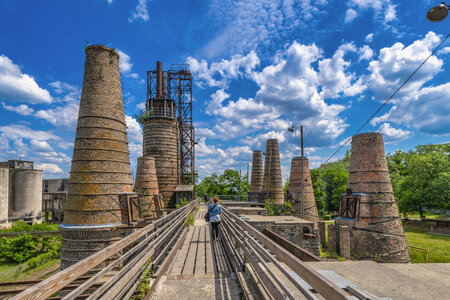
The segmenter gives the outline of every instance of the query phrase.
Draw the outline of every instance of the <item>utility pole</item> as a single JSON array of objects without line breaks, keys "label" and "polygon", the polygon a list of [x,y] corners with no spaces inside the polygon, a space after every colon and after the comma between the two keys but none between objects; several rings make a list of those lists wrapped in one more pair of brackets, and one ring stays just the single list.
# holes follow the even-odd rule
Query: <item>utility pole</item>
[{"label": "utility pole", "polygon": [[303,125],[300,126],[301,145],[301,187],[301,218],[304,219],[304,156],[303,137]]},{"label": "utility pole", "polygon": [[240,201],[240,197],[241,181],[241,169],[239,172],[238,190],[238,201]]}]

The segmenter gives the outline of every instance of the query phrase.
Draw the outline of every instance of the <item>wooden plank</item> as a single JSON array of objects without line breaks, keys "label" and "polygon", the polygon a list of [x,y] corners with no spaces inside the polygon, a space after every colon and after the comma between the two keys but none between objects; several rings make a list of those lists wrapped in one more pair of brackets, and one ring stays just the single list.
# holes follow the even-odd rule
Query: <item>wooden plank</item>
[{"label": "wooden plank", "polygon": [[178,251],[178,250],[184,242],[187,236],[188,230],[189,229],[185,229],[180,238],[175,244],[173,248],[170,251],[168,255],[161,265],[157,271],[157,275],[156,279],[152,282],[151,288],[149,292],[144,298],[143,300],[149,300],[152,294],[156,289],[156,286],[160,280],[163,274],[165,273]]},{"label": "wooden plank", "polygon": [[185,275],[190,275],[194,274],[194,269],[197,252],[198,245],[199,239],[200,227],[194,227],[194,232],[193,236],[186,259],[183,269],[182,274]]},{"label": "wooden plank", "polygon": [[280,260],[285,262],[288,266],[298,274],[301,274],[302,278],[318,292],[327,299],[351,299],[352,296],[336,285],[319,273],[301,261],[292,254],[271,240],[262,233],[243,220],[231,213],[225,208],[223,208],[225,213],[256,238],[270,251],[277,256]]},{"label": "wooden plank", "polygon": [[213,251],[211,245],[211,236],[210,225],[206,223],[205,230],[205,237],[206,263],[206,273],[209,274],[214,274],[215,272],[215,265],[213,257]]},{"label": "wooden plank", "polygon": [[39,300],[47,298],[82,275],[89,271],[128,246],[153,230],[155,226],[159,226],[169,221],[189,207],[188,205],[186,207],[176,211],[160,219],[116,242],[73,265],[44,280],[38,284],[31,287],[11,299],[17,300]]},{"label": "wooden plank", "polygon": [[215,243],[214,241],[215,252],[215,256],[217,264],[218,272],[221,274],[228,274],[228,270],[227,265],[225,259],[224,253],[220,241],[216,241]]},{"label": "wooden plank", "polygon": [[188,227],[188,234],[181,248],[178,252],[174,263],[170,272],[171,275],[181,275],[181,274],[190,244],[193,235],[194,227]]},{"label": "wooden plank", "polygon": [[205,267],[206,269],[206,256],[205,258],[206,250],[206,236],[205,238],[206,232],[206,228],[205,226],[201,226],[202,227],[199,227],[200,231],[198,248],[197,250],[197,254],[195,268],[195,273],[196,275],[205,274],[206,272]]}]

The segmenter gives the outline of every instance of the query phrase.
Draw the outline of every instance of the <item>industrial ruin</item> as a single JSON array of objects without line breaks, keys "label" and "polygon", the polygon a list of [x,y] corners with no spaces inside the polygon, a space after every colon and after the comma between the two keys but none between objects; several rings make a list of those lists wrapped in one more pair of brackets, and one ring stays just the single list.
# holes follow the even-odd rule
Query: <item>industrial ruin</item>
[{"label": "industrial ruin", "polygon": [[266,143],[265,159],[264,166],[264,172],[262,192],[262,199],[268,199],[277,203],[284,203],[284,194],[283,192],[280,159],[278,141],[277,139],[269,139]]},{"label": "industrial ruin", "polygon": [[23,221],[31,224],[42,222],[42,170],[34,169],[34,163],[30,161],[14,160],[0,163],[0,228],[9,227],[13,221]]},{"label": "industrial ruin", "polygon": [[[304,157],[294,157],[291,162],[291,166],[289,182],[289,189],[287,195],[292,204],[292,213],[297,216],[314,223],[317,229],[319,218],[315,200],[311,177],[309,166],[308,158]],[[303,186],[302,183],[302,176],[303,178]]]},{"label": "industrial ruin", "polygon": [[[306,265],[304,261],[321,262],[321,247],[325,240],[325,226],[319,219],[307,157],[294,157],[291,162],[289,185],[286,196],[283,191],[278,139],[267,139],[265,153],[258,150],[253,151],[250,189],[247,201],[222,201],[223,215],[219,243],[212,243],[209,224],[202,220],[208,208],[194,197],[195,167],[195,138],[192,120],[192,78],[187,65],[174,65],[164,72],[161,61],[156,63],[156,70],[147,72],[147,91],[146,108],[136,116],[143,127],[143,155],[137,159],[136,177],[133,185],[119,70],[119,57],[114,49],[96,45],[85,48],[86,58],[82,91],[70,175],[69,179],[42,180],[42,171],[33,169],[31,162],[13,161],[0,164],[0,176],[3,184],[0,188],[0,217],[7,221],[28,218],[32,223],[41,219],[43,209],[46,221],[61,223],[59,229],[62,239],[60,272],[35,286],[35,293],[49,296],[57,292],[65,296],[58,283],[82,282],[81,275],[90,274],[87,281],[73,285],[69,298],[89,291],[91,299],[123,297],[128,299],[135,294],[150,260],[154,275],[149,294],[158,293],[155,288],[163,275],[172,280],[196,279],[215,280],[217,274],[227,275],[235,273],[244,292],[254,290],[260,298],[285,295],[292,300],[306,296],[317,300],[316,294],[328,299],[349,299],[350,295],[369,295],[353,287],[339,287]],[[390,181],[381,133],[365,133],[353,137],[350,172],[347,194],[341,195],[339,217],[328,228],[328,248],[347,258],[375,260],[381,262],[409,262],[409,255]],[[16,299],[27,299],[33,292],[28,288]],[[311,288],[299,284],[294,269]],[[280,215],[268,215],[273,206],[280,209]],[[176,205],[187,200],[189,204],[175,210]],[[287,201],[293,205],[290,212],[285,211]],[[187,222],[194,219],[192,230]]]},{"label": "industrial ruin", "polygon": [[340,253],[342,257],[361,259],[374,259],[380,262],[409,262],[410,258],[390,179],[384,148],[383,138],[380,133],[371,132],[357,135],[352,137],[350,168],[347,193],[340,198],[340,205],[339,216],[335,221],[335,225],[328,226],[328,244],[329,248]]}]

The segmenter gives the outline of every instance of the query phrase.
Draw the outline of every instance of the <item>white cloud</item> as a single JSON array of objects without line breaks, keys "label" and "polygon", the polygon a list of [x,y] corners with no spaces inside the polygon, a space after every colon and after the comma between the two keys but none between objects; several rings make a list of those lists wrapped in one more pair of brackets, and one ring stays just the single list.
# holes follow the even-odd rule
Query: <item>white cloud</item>
[{"label": "white cloud", "polygon": [[367,43],[371,43],[373,40],[374,35],[373,33],[369,33],[365,38],[365,40]]},{"label": "white cloud", "polygon": [[[388,22],[393,22],[396,18],[396,5],[392,5],[391,0],[349,0],[346,5],[350,8],[347,10],[346,23],[351,22],[358,14],[358,10],[363,12],[369,10],[373,10],[375,14],[375,17],[382,20],[383,24],[387,25]],[[348,16],[349,9],[356,11],[350,16]],[[350,17],[353,16],[353,18]]]},{"label": "white cloud", "polygon": [[122,75],[128,77],[136,79],[140,78],[139,77],[137,73],[132,73],[131,70],[133,66],[133,64],[131,61],[131,57],[127,54],[124,52],[120,50],[117,50],[117,51],[119,55],[119,68]]},{"label": "white cloud", "polygon": [[345,19],[345,23],[349,23],[351,22],[357,17],[358,13],[354,9],[350,8],[348,10],[347,8]]},{"label": "white cloud", "polygon": [[54,174],[60,174],[65,172],[56,164],[48,163],[40,163],[42,164],[38,164],[34,167],[37,169],[43,170],[44,172]]},{"label": "white cloud", "polygon": [[142,145],[142,140],[143,134],[142,129],[137,120],[130,116],[125,116],[126,126],[127,124],[127,130],[128,140],[131,142],[137,143]]},{"label": "white cloud", "polygon": [[141,20],[145,22],[146,22],[149,20],[149,16],[147,8],[147,0],[139,0],[135,10],[128,19],[130,23],[132,23],[136,20]]},{"label": "white cloud", "polygon": [[400,129],[397,129],[393,127],[388,123],[383,123],[379,128],[377,131],[383,135],[383,139],[385,143],[393,143],[405,140],[414,136],[413,132]]},{"label": "white cloud", "polygon": [[52,103],[52,98],[50,94],[46,89],[42,89],[36,82],[34,78],[27,74],[22,73],[19,66],[13,63],[12,60],[4,55],[0,55],[0,99],[12,101],[25,102],[34,104],[37,103]]},{"label": "white cloud", "polygon": [[196,126],[195,131],[196,136],[200,137],[204,137],[208,138],[208,137],[212,138],[216,137],[216,133],[212,130],[208,128],[197,127]]},{"label": "white cloud", "polygon": [[409,98],[407,98],[393,106],[389,112],[373,121],[375,124],[379,122],[389,121],[415,128],[420,132],[431,135],[446,135],[450,134],[450,83],[446,83],[435,87],[425,87]]},{"label": "white cloud", "polygon": [[264,48],[268,49],[274,46],[282,43],[291,38],[293,34],[297,34],[299,27],[305,31],[311,28],[315,22],[314,16],[323,14],[323,7],[329,4],[324,0],[317,1],[305,0],[297,1],[287,0],[249,0],[245,1],[223,0],[212,0],[210,6],[209,15],[212,23],[215,23],[219,27],[218,34],[207,43],[202,52],[203,55],[209,58],[231,53],[236,54],[241,54],[257,48]]},{"label": "white cloud", "polygon": [[[440,39],[435,33],[429,31],[424,38],[416,41],[406,47],[402,43],[398,42],[391,47],[381,48],[378,59],[370,62],[368,69],[371,73],[369,77],[369,87],[374,93],[374,100],[383,101],[389,97],[408,77],[422,62],[423,60],[431,54],[431,49],[439,43]],[[443,61],[435,56],[432,56],[406,85],[402,89],[392,101],[395,102],[404,97],[411,97],[422,87],[424,83],[432,79],[438,73],[442,70]]]},{"label": "white cloud", "polygon": [[108,4],[108,5],[112,4],[113,0],[107,0]]},{"label": "white cloud", "polygon": [[35,130],[26,126],[18,124],[13,124],[6,126],[0,126],[0,132],[4,133],[7,138],[14,139],[21,138],[34,139],[39,141],[52,140],[60,140],[60,137],[57,136],[50,131]]},{"label": "white cloud", "polygon": [[443,48],[437,52],[439,53],[437,54],[442,55],[449,54],[450,52],[450,47],[445,47]]},{"label": "white cloud", "polygon": [[396,19],[396,5],[389,4],[386,9],[384,13],[385,15],[384,22],[387,23]]},{"label": "white cloud", "polygon": [[43,119],[55,126],[61,126],[72,129],[76,127],[78,115],[79,107],[79,103],[68,103],[66,105],[44,110],[39,110],[33,115],[37,118]]},{"label": "white cloud", "polygon": [[2,103],[2,107],[7,110],[15,112],[21,115],[26,116],[33,114],[34,110],[26,105],[24,104],[17,106],[12,106],[6,105],[3,101]]},{"label": "white cloud", "polygon": [[228,99],[230,95],[225,92],[224,89],[220,89],[215,92],[215,93],[211,95],[211,100],[208,104],[206,109],[206,113],[209,115],[217,115],[221,107],[224,100]]},{"label": "white cloud", "polygon": [[362,46],[364,47],[359,48],[358,52],[360,56],[359,59],[360,60],[368,60],[372,58],[374,53],[373,54],[373,50],[367,45]]},{"label": "white cloud", "polygon": [[[219,62],[214,62],[208,68],[208,63],[204,60],[198,61],[194,58],[190,57],[187,58],[186,63],[190,65],[190,70],[196,80],[196,84],[200,87],[214,87],[227,88],[232,79],[243,78],[251,74],[252,71],[259,65],[260,61],[255,51],[250,51],[250,53],[245,56],[239,55],[233,55],[230,60],[223,59]],[[220,80],[216,79],[219,75]]]},{"label": "white cloud", "polygon": [[31,149],[34,151],[42,152],[47,151],[53,151],[53,148],[45,141],[40,141],[33,139],[32,138],[30,142],[31,146]]}]

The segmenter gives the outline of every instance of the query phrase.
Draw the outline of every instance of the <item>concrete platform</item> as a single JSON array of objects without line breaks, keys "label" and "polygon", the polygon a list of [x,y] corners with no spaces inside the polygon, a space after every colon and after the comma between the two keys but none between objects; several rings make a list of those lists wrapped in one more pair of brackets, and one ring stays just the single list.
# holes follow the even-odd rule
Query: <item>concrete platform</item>
[{"label": "concrete platform", "polygon": [[237,206],[241,207],[245,206],[246,207],[264,207],[265,205],[265,203],[258,202],[254,202],[248,201],[247,202],[243,201],[221,201],[220,204],[228,208],[229,207],[233,207]]},{"label": "concrete platform", "polygon": [[450,263],[418,264],[383,264],[370,261],[347,261],[343,262],[307,262],[307,264],[317,270],[332,270],[360,288],[364,289],[380,297],[388,297],[394,299],[415,299],[419,300],[428,299],[450,299]]},{"label": "concrete platform", "polygon": [[234,206],[228,208],[229,211],[235,214],[242,215],[259,215],[266,216],[267,214],[267,209],[259,207],[248,207],[238,206]]},{"label": "concrete platform", "polygon": [[244,220],[252,224],[257,223],[271,223],[275,225],[289,225],[298,224],[313,225],[313,222],[295,217],[291,216],[272,216],[252,215],[241,215],[240,217]]}]

